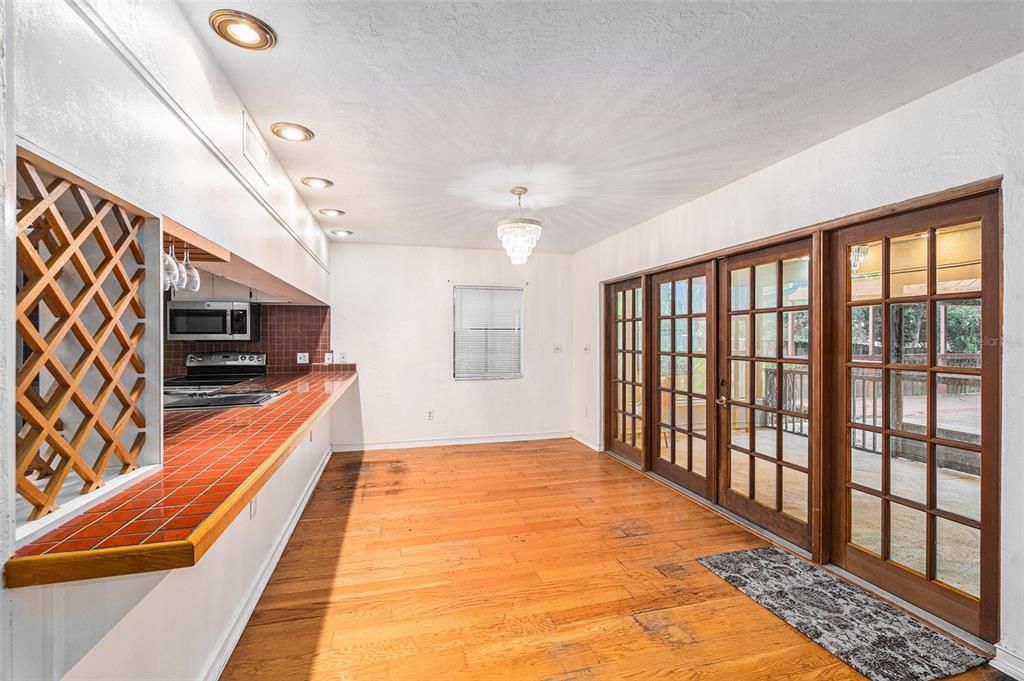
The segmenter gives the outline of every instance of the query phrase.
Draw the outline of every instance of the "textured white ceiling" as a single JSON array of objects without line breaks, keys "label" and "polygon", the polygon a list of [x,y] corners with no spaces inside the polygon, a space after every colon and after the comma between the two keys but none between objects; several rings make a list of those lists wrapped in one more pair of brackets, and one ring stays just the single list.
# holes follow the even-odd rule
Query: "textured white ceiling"
[{"label": "textured white ceiling", "polygon": [[[498,249],[494,223],[515,206],[508,189],[519,183],[531,188],[523,204],[545,220],[539,251],[572,252],[746,175],[1024,49],[1024,2],[772,2],[768,3],[540,2],[213,2],[185,0],[182,5],[292,176],[326,176],[337,183],[330,191],[298,187],[312,209],[336,206],[349,212],[343,219],[321,219],[323,226],[353,229],[359,241]],[[278,45],[266,54],[241,50],[221,41],[206,26],[208,12],[223,7],[241,9],[263,18],[278,31]],[[277,120],[299,121],[317,132],[309,144],[287,143],[268,134],[269,125]]]}]

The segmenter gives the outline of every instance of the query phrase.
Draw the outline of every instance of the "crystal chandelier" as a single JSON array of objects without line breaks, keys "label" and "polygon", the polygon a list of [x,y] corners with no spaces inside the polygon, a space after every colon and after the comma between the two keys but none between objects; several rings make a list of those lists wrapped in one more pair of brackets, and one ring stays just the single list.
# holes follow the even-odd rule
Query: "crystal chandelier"
[{"label": "crystal chandelier", "polygon": [[525,264],[534,247],[541,237],[542,229],[540,221],[535,219],[522,217],[521,198],[529,190],[525,187],[518,186],[511,189],[511,193],[517,197],[518,215],[514,218],[500,220],[497,227],[497,234],[504,248],[511,259],[512,264]]},{"label": "crystal chandelier", "polygon": [[869,249],[868,245],[861,244],[851,247],[849,251],[850,261],[850,270],[851,274],[857,274],[861,265],[867,256]]}]

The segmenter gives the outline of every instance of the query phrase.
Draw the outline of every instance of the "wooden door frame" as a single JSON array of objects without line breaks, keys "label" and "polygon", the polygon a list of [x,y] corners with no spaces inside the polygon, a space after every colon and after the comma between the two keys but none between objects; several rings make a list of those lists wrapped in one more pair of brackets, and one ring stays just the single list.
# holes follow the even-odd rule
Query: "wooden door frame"
[{"label": "wooden door frame", "polygon": [[811,235],[811,259],[809,265],[809,277],[818,284],[811,287],[810,314],[810,357],[809,370],[812,376],[809,420],[811,431],[809,444],[811,468],[810,475],[810,502],[809,517],[811,558],[814,562],[822,564],[828,563],[831,535],[831,525],[828,504],[832,465],[832,456],[826,456],[826,448],[833,423],[825,417],[825,404],[832,401],[835,395],[831,383],[831,374],[827,370],[830,356],[836,351],[832,338],[827,312],[829,280],[825,277],[825,261],[831,257],[832,232],[819,231]]},{"label": "wooden door frame", "polygon": [[749,251],[810,237],[818,233],[825,234],[839,229],[944,203],[992,192],[1001,192],[1002,175],[998,175],[920,196],[794,229],[705,253],[602,280],[601,284],[606,286],[632,279],[710,260],[719,259]]},{"label": "wooden door frame", "polygon": [[[827,442],[835,457],[828,484],[829,516],[828,558],[832,562],[988,641],[999,640],[999,543],[1001,432],[1000,389],[1002,377],[1002,198],[999,190],[939,203],[850,226],[830,236],[833,241],[828,256],[832,267],[828,303],[830,312],[827,324],[834,350],[827,359],[828,394],[842,406],[842,419],[830,419]],[[847,351],[845,333],[848,292],[845,252],[848,243],[896,236],[925,228],[958,224],[979,216],[983,219],[982,238],[982,362],[981,431],[986,442],[981,454],[981,525],[983,529],[980,562],[981,598],[976,608],[954,591],[892,566],[845,544],[849,521],[846,500],[846,435],[849,405],[846,393]],[[928,325],[929,353],[935,353],[935,324]],[[929,267],[929,292],[933,287],[935,272]],[[929,399],[929,422],[933,422],[934,403]],[[934,254],[935,243],[930,239],[929,247]],[[931,551],[932,539],[929,535],[927,551]],[[883,339],[889,331],[883,327]]]}]

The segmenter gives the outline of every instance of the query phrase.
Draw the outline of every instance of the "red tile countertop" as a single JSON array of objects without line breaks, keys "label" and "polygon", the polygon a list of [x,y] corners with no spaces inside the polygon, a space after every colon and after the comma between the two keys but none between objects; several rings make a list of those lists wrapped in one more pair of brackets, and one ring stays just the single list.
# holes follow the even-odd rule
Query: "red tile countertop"
[{"label": "red tile countertop", "polygon": [[164,417],[164,467],[18,549],[5,568],[5,583],[10,587],[164,569],[194,564],[283,462],[313,421],[334,403],[356,379],[354,370],[270,376],[245,384],[245,388],[284,390],[285,394],[262,406],[207,410],[168,410]]}]

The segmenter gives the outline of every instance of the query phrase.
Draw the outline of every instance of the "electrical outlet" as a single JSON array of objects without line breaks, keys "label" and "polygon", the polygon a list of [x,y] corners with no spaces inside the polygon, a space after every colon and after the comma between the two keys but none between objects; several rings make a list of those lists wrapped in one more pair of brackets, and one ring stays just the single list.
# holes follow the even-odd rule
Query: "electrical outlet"
[{"label": "electrical outlet", "polygon": [[591,345],[589,344],[584,344],[583,349],[584,353],[588,354],[591,353]]},{"label": "electrical outlet", "polygon": [[301,365],[305,364],[309,364],[309,352],[302,352],[297,354],[296,359],[297,363]]},{"label": "electrical outlet", "polygon": [[325,352],[324,359],[324,364],[334,364],[334,352]]},{"label": "electrical outlet", "polygon": [[341,363],[347,363],[348,359],[348,354],[343,352],[338,354],[338,362]]},{"label": "electrical outlet", "polygon": [[434,420],[434,411],[429,409],[426,413],[426,420],[430,421]]},{"label": "electrical outlet", "polygon": [[554,344],[553,347],[553,352],[556,353],[562,353],[563,347],[561,344]]}]

